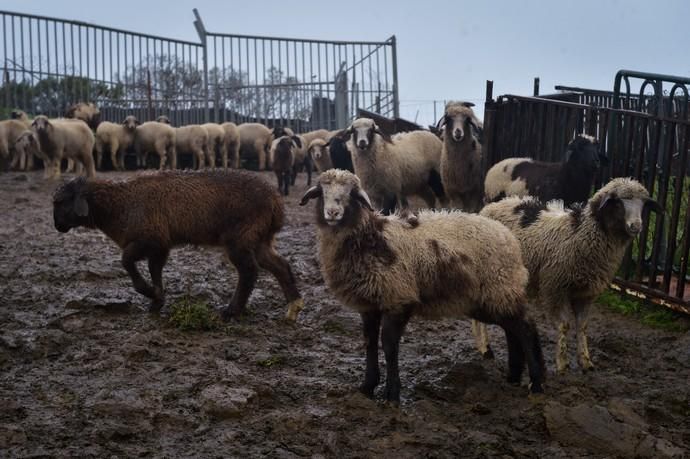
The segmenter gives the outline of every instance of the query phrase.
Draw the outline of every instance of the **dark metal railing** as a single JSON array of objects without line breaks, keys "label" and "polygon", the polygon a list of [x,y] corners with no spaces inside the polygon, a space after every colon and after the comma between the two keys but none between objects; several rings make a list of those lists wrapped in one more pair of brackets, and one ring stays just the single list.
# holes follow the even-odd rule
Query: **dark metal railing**
[{"label": "dark metal railing", "polygon": [[[547,97],[533,97],[505,95],[492,99],[492,83],[488,81],[484,120],[485,136],[485,171],[496,162],[509,157],[526,156],[545,161],[561,161],[569,141],[578,133],[586,133],[599,139],[602,153],[609,157],[609,166],[603,169],[596,181],[597,187],[614,177],[629,176],[640,180],[666,211],[661,215],[652,214],[646,221],[640,237],[635,240],[627,252],[615,281],[627,293],[645,297],[690,314],[690,292],[686,291],[690,245],[690,180],[688,174],[690,122],[682,116],[682,111],[646,110],[650,105],[626,104],[646,109],[641,111],[565,101]],[[621,96],[617,106],[627,106]],[[665,106],[660,98],[658,107]]]}]

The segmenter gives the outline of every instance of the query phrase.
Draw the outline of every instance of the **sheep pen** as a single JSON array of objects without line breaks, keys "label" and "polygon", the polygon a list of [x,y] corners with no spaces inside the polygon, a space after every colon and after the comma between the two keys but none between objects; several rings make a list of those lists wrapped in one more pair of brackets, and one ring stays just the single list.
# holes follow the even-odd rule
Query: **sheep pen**
[{"label": "sheep pen", "polygon": [[[136,292],[121,264],[121,250],[98,231],[80,230],[63,235],[54,230],[51,197],[56,184],[41,180],[41,171],[0,173],[0,216],[0,283],[3,293],[0,299],[0,385],[3,408],[0,418],[2,456],[143,456],[193,457],[232,456],[334,456],[343,451],[362,457],[390,455],[458,457],[515,456],[625,456],[623,447],[641,456],[666,456],[675,448],[687,449],[690,421],[683,410],[686,405],[689,339],[687,333],[654,328],[598,305],[590,311],[590,347],[597,370],[586,378],[574,373],[547,378],[545,401],[525,398],[525,390],[504,382],[506,356],[501,329],[489,327],[497,360],[485,362],[477,353],[467,320],[411,321],[400,347],[401,409],[395,409],[356,393],[364,363],[360,316],[344,307],[324,285],[316,256],[314,208],[297,206],[307,182],[304,174],[298,175],[295,191],[285,198],[286,222],[277,236],[276,250],[289,261],[306,304],[296,325],[283,321],[285,298],[273,276],[259,276],[245,315],[212,331],[184,332],[169,325],[166,307],[159,317],[146,313],[147,299]],[[225,258],[203,247],[184,246],[174,250],[164,270],[169,307],[186,298],[216,310],[225,307],[237,281],[237,273]],[[550,319],[540,314],[535,316],[548,369],[553,368],[557,335]],[[585,426],[577,416],[587,416],[588,426],[619,427],[609,442],[581,433]],[[107,172],[108,180],[129,180],[136,172]],[[274,172],[263,172],[261,177],[274,186]],[[413,197],[411,207],[422,207],[423,201]]]}]

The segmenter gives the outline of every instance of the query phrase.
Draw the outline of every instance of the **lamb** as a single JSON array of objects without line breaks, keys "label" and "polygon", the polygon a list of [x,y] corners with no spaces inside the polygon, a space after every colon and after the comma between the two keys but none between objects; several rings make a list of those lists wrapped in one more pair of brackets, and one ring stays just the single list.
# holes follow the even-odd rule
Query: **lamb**
[{"label": "lamb", "polygon": [[83,121],[93,130],[97,129],[100,123],[100,111],[96,105],[92,103],[81,103],[74,104],[67,109],[65,113],[65,118],[78,119]]},{"label": "lamb", "polygon": [[416,194],[423,198],[429,207],[434,207],[437,196],[443,205],[446,201],[439,172],[439,167],[442,144],[435,135],[425,131],[415,131],[397,135],[395,141],[381,131],[371,118],[359,118],[354,121],[347,131],[350,138],[348,145],[352,155],[355,174],[360,178],[367,193],[371,195],[376,208],[383,209],[384,213],[391,213],[399,200],[403,207],[407,207],[407,196]]},{"label": "lamb", "polygon": [[587,201],[590,195],[600,165],[608,165],[608,158],[599,152],[599,142],[593,137],[582,134],[575,137],[569,144],[566,151],[564,161],[557,163],[534,161],[529,158],[510,158],[502,161],[491,167],[487,173],[484,186],[486,202],[492,202],[497,201],[507,196],[535,196],[544,202],[561,198],[566,206]]},{"label": "lamb", "polygon": [[319,129],[300,134],[304,140],[307,148],[313,140],[320,139],[326,141],[332,134],[331,132],[325,129]]},{"label": "lamb", "polygon": [[14,148],[15,150],[15,156],[12,163],[12,168],[18,167],[18,169],[23,171],[25,170],[29,171],[34,169],[34,156],[41,156],[39,144],[35,134],[32,130],[25,130],[16,140]]},{"label": "lamb", "polygon": [[228,168],[228,162],[232,167],[237,169],[240,168],[240,135],[238,127],[235,123],[227,122],[221,125],[224,131],[223,150],[223,154],[222,161],[224,170]]},{"label": "lamb", "polygon": [[[205,168],[205,158],[210,157],[209,148],[209,135],[207,130],[203,127],[199,125],[188,125],[175,128],[175,146],[176,154],[183,153],[191,153],[196,160],[198,170]],[[157,119],[158,122],[164,124],[171,124],[167,116],[159,116]]]},{"label": "lamb", "polygon": [[503,327],[508,341],[509,382],[519,383],[526,359],[528,367],[531,393],[543,392],[543,362],[538,333],[533,323],[526,319],[524,304],[528,274],[523,264],[517,239],[504,226],[487,218],[455,211],[421,211],[415,219],[402,218],[398,215],[384,217],[377,213],[357,177],[350,172],[334,169],[321,174],[316,185],[306,192],[299,204],[304,205],[311,199],[318,198],[316,209],[321,270],[328,287],[338,299],[361,315],[366,349],[366,372],[360,391],[371,397],[379,382],[378,353],[379,327],[386,360],[386,400],[399,402],[400,384],[398,369],[399,342],[406,324],[413,315],[431,318],[454,316],[467,316]]},{"label": "lamb", "polygon": [[100,170],[102,163],[102,158],[105,150],[109,150],[113,167],[117,170],[125,170],[124,159],[127,150],[134,144],[134,140],[137,124],[133,117],[128,117],[120,124],[108,122],[102,122],[97,126],[95,138],[96,142],[97,166]]},{"label": "lamb", "polygon": [[273,141],[270,152],[270,161],[272,169],[276,176],[278,183],[278,190],[286,196],[289,194],[289,186],[291,182],[294,186],[294,181],[296,162],[296,152],[301,146],[301,139],[297,136],[284,136]]},{"label": "lamb", "polygon": [[568,367],[566,334],[571,324],[570,313],[574,314],[576,329],[579,366],[584,370],[593,369],[587,342],[588,309],[590,305],[610,284],[629,244],[642,230],[642,215],[645,210],[662,211],[661,206],[651,199],[646,189],[638,182],[629,178],[615,178],[598,191],[585,205],[576,204],[566,209],[561,201],[553,201],[545,205],[534,197],[512,197],[487,205],[479,214],[502,222],[514,233],[521,245],[523,257],[530,279],[528,290],[538,306],[549,311],[557,322],[559,334],[556,359],[558,372],[563,372]]},{"label": "lamb", "polygon": [[[288,319],[295,320],[303,304],[289,264],[274,250],[275,236],[284,224],[284,206],[280,196],[262,177],[242,171],[166,171],[139,175],[125,182],[115,182],[78,178],[64,184],[57,189],[53,197],[54,225],[59,232],[66,233],[72,228],[83,227],[101,230],[123,250],[122,263],[132,280],[136,291],[152,300],[149,311],[157,313],[164,305],[164,289],[162,279],[162,271],[171,249],[180,245],[187,244],[223,247],[229,259],[238,270],[238,284],[228,306],[221,311],[224,321],[243,313],[256,281],[259,267],[268,270],[276,277],[288,301]],[[143,279],[136,266],[136,262],[147,258],[153,286]]]},{"label": "lamb", "polygon": [[216,156],[217,156],[223,159],[224,168],[227,168],[227,152],[225,149],[225,136],[226,134],[224,129],[221,125],[214,123],[207,123],[200,125],[208,132],[208,143],[206,151],[207,157],[206,157],[209,167],[215,168]]},{"label": "lamb", "polygon": [[73,159],[79,162],[84,166],[87,176],[91,178],[95,176],[95,167],[92,153],[95,141],[93,133],[85,122],[75,119],[49,119],[43,115],[39,115],[32,121],[32,128],[36,134],[40,148],[41,156],[45,164],[45,177],[59,178],[61,171],[61,162],[63,158]]},{"label": "lamb", "polygon": [[172,169],[176,169],[177,165],[177,157],[175,147],[176,137],[174,128],[167,124],[155,121],[147,122],[141,124],[131,115],[125,118],[125,125],[136,125],[134,140],[134,148],[141,166],[146,167],[148,152],[155,152],[160,157],[159,169],[162,171],[166,163],[166,157],[170,158],[170,165]]},{"label": "lamb", "polygon": [[[10,158],[10,152],[13,150],[17,140],[24,131],[31,128],[31,123],[26,114],[22,111],[16,110],[11,113],[11,119],[0,121],[0,157],[5,158]],[[13,160],[13,167],[16,166],[16,160]]]},{"label": "lamb", "polygon": [[472,109],[475,104],[468,102],[449,102],[446,106],[444,115],[438,125],[438,131],[446,130],[442,136],[443,144],[441,156],[440,168],[443,187],[450,201],[452,207],[468,212],[476,213],[481,209],[483,202],[482,147],[479,137],[481,123],[477,119]]},{"label": "lamb", "polygon": [[308,153],[317,169],[320,173],[330,169],[333,169],[333,162],[332,162],[329,149],[325,140],[318,138],[313,140],[312,140],[308,147]]},{"label": "lamb", "polygon": [[267,156],[273,138],[272,131],[261,123],[243,123],[238,126],[240,142],[240,154],[242,158],[258,158],[258,169],[263,170],[266,168]]}]

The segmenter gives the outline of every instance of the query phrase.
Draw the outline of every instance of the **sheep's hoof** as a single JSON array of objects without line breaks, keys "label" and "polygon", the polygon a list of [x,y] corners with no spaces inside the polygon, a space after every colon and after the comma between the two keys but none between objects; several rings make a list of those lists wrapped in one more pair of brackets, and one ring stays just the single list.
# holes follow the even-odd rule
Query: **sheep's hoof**
[{"label": "sheep's hoof", "polygon": [[488,346],[486,353],[485,351],[482,355],[485,360],[493,360],[495,356],[494,355],[493,350],[489,347]]},{"label": "sheep's hoof", "polygon": [[507,378],[507,382],[512,385],[519,386],[521,383],[521,376],[523,375],[515,375],[509,374]]},{"label": "sheep's hoof", "polygon": [[374,391],[376,386],[369,385],[364,383],[360,385],[358,389],[360,393],[371,399],[375,398],[374,397]]},{"label": "sheep's hoof", "polygon": [[587,364],[581,364],[581,369],[583,374],[587,374],[586,373],[595,371],[595,366],[590,362]]},{"label": "sheep's hoof", "polygon": [[221,319],[226,322],[230,321],[233,318],[239,317],[241,315],[246,311],[242,308],[235,308],[231,306],[227,306],[229,307],[224,308],[221,313]]},{"label": "sheep's hoof", "polygon": [[544,393],[544,389],[541,382],[530,382],[528,386],[531,395],[532,394],[540,394]]},{"label": "sheep's hoof", "polygon": [[164,305],[164,300],[163,298],[159,298],[157,299],[153,299],[150,304],[148,308],[148,312],[151,313],[156,313],[160,312],[160,311]]},{"label": "sheep's hoof", "polygon": [[303,298],[299,298],[294,300],[288,304],[288,309],[286,315],[286,319],[293,322],[297,319],[299,312],[304,308],[304,302]]}]

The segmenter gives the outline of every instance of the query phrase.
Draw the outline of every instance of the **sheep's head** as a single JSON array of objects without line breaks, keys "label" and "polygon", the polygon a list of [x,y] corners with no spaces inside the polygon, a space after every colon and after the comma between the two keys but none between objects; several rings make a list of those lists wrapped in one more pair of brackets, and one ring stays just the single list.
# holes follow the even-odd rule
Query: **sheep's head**
[{"label": "sheep's head", "polygon": [[642,219],[644,211],[650,211],[663,212],[662,207],[651,198],[645,187],[635,180],[630,178],[615,178],[599,190],[589,201],[590,210],[600,224],[607,233],[627,240],[638,235],[642,228]]},{"label": "sheep's head", "polygon": [[71,118],[78,119],[83,121],[92,128],[96,128],[100,122],[100,111],[94,103],[85,103],[81,102],[73,105],[68,108],[65,113],[65,118]]},{"label": "sheep's head", "polygon": [[281,137],[288,136],[294,136],[294,132],[289,128],[288,128],[281,126],[277,126],[272,129],[272,135],[274,139],[277,139]]},{"label": "sheep's head", "polygon": [[35,117],[32,123],[32,128],[38,133],[47,133],[51,131],[53,127],[49,119],[44,115],[40,115]]},{"label": "sheep's head", "polygon": [[31,131],[24,131],[20,135],[15,142],[15,148],[18,152],[22,152],[26,154],[33,155],[38,155],[40,151],[38,139],[36,137],[35,133]]},{"label": "sheep's head", "polygon": [[599,169],[601,165],[606,166],[609,164],[607,157],[600,153],[600,145],[597,139],[588,135],[580,134],[575,137],[568,145],[566,152],[566,162],[573,164],[577,164],[579,168],[584,169],[584,173],[594,173]]},{"label": "sheep's head", "polygon": [[326,142],[322,139],[314,139],[310,144],[308,148],[308,154],[315,160],[319,160],[327,154],[326,147],[327,149]]},{"label": "sheep's head", "polygon": [[24,111],[20,110],[13,110],[10,115],[10,118],[16,120],[24,121],[28,121],[28,117]]},{"label": "sheep's head", "polygon": [[122,124],[127,130],[132,131],[136,129],[137,125],[139,125],[140,124],[136,117],[132,115],[128,115],[124,120]]},{"label": "sheep's head", "polygon": [[54,225],[57,230],[63,233],[67,232],[72,228],[88,224],[89,207],[84,195],[87,180],[83,177],[78,177],[62,184],[55,192],[53,196]]},{"label": "sheep's head", "polygon": [[169,119],[167,116],[161,115],[156,120],[157,122],[170,125],[171,124]]},{"label": "sheep's head", "polygon": [[470,135],[481,141],[481,129],[472,109],[474,104],[470,102],[452,102],[447,103],[444,114],[437,124],[437,131],[440,132],[446,129],[445,138],[457,142],[462,142],[466,137]]},{"label": "sheep's head", "polygon": [[320,226],[347,226],[356,222],[359,212],[363,210],[370,211],[374,210],[368,195],[361,187],[360,179],[350,172],[336,169],[332,169],[323,173],[319,177],[317,185],[309,189],[301,199],[300,205],[305,206],[311,199],[318,198],[317,211],[317,219]]},{"label": "sheep's head", "polygon": [[354,145],[360,152],[366,151],[373,145],[375,135],[379,135],[385,141],[390,143],[391,139],[389,135],[380,130],[377,124],[371,118],[358,118],[350,125],[345,134],[349,140],[350,137]]},{"label": "sheep's head", "polygon": [[301,140],[298,136],[294,135],[292,136],[284,136],[277,139],[273,141],[272,149],[274,150],[274,156],[278,157],[287,157],[293,153],[293,148],[301,148],[302,144]]}]

